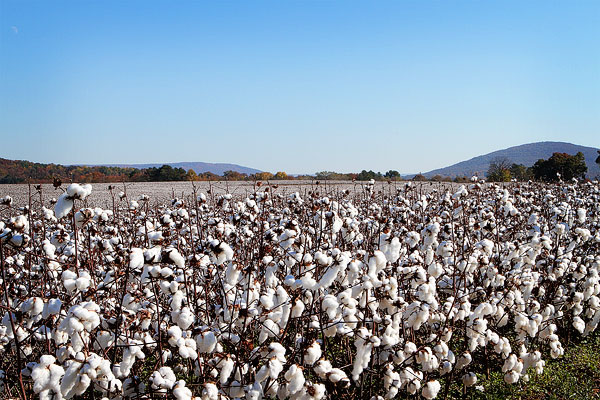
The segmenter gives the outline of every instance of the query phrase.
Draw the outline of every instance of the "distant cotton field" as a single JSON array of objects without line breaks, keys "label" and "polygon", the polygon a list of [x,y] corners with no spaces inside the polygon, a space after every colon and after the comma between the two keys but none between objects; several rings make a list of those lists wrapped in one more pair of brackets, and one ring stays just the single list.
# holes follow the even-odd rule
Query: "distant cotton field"
[{"label": "distant cotton field", "polygon": [[2,273],[0,344],[0,390],[3,397],[35,396],[44,399],[83,398],[277,399],[388,399],[410,395],[427,399],[446,397],[450,385],[463,385],[467,395],[479,387],[490,369],[502,372],[506,385],[518,385],[543,372],[546,360],[563,356],[566,337],[585,336],[596,330],[600,321],[600,187],[597,183],[513,184],[504,187],[474,182],[468,185],[391,182],[333,183],[203,183],[123,184],[66,185],[60,188],[11,185],[0,186],[0,242]]}]

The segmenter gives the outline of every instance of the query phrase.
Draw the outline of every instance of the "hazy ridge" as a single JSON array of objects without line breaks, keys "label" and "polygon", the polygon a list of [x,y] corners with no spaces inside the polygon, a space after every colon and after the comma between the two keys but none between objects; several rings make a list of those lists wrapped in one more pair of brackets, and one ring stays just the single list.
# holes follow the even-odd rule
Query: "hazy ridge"
[{"label": "hazy ridge", "polygon": [[540,158],[546,159],[556,152],[567,153],[572,155],[581,152],[584,154],[588,171],[586,175],[589,179],[600,175],[600,167],[595,162],[598,155],[597,148],[578,145],[565,142],[559,142],[545,141],[543,142],[537,142],[515,146],[482,155],[443,168],[442,167],[422,174],[429,178],[437,175],[454,177],[459,176],[471,176],[475,174],[479,176],[485,176],[491,161],[499,157],[507,157],[511,162],[527,166],[531,166]]}]

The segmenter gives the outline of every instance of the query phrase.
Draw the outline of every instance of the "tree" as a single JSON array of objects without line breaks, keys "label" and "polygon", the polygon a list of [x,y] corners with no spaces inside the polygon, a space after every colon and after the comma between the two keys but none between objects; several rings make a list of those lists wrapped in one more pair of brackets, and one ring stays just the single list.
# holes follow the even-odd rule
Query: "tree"
[{"label": "tree", "polygon": [[504,157],[497,157],[490,162],[489,167],[487,173],[487,180],[495,182],[507,182],[511,180],[511,175],[510,170],[512,163],[508,158]]},{"label": "tree", "polygon": [[186,174],[186,179],[189,181],[198,181],[199,179],[198,175],[197,174],[193,169],[189,169]]},{"label": "tree", "polygon": [[540,159],[536,162],[532,168],[535,178],[539,180],[550,182],[558,181],[559,179],[566,180],[570,180],[574,178],[584,178],[587,171],[587,167],[585,163],[585,158],[582,152],[579,152],[575,155],[570,155],[566,153],[554,153],[548,160]]},{"label": "tree", "polygon": [[260,173],[256,173],[250,176],[253,180],[264,181],[269,180],[273,178],[273,174],[272,174],[268,172],[258,172]]},{"label": "tree", "polygon": [[283,171],[279,171],[274,175],[273,179],[278,180],[285,180],[289,179],[288,175],[284,172]]},{"label": "tree", "polygon": [[402,177],[401,176],[399,172],[395,170],[388,170],[384,175],[384,177],[390,179],[397,180]]},{"label": "tree", "polygon": [[378,172],[375,172],[371,170],[367,171],[366,170],[362,170],[357,176],[357,180],[362,181],[367,181],[372,179],[377,180],[381,179],[382,175]]},{"label": "tree", "polygon": [[232,181],[237,181],[244,180],[247,178],[247,174],[241,173],[237,171],[229,170],[228,170],[223,173],[223,178],[224,176],[225,180]]},{"label": "tree", "polygon": [[510,176],[518,181],[525,181],[529,180],[533,178],[533,174],[532,169],[527,167],[522,164],[519,164],[513,163],[510,168]]}]

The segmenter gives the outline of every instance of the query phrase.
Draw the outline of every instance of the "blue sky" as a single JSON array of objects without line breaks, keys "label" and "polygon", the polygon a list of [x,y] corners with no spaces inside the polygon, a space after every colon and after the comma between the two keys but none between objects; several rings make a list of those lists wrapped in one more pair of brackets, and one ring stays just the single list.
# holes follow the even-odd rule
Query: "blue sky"
[{"label": "blue sky", "polygon": [[600,1],[228,1],[202,2],[138,1],[0,1],[0,157],[53,163],[129,163],[195,161],[236,163],[264,170],[307,174],[323,170],[348,171],[396,169],[403,173],[426,171],[509,146],[544,140],[559,140],[600,148]]}]

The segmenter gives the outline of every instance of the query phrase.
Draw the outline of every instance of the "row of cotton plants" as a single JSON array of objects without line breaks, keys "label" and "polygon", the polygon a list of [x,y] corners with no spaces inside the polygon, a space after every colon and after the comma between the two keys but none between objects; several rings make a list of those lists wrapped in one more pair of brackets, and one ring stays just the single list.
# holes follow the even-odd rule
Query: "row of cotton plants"
[{"label": "row of cotton plants", "polygon": [[546,360],[562,357],[568,339],[589,335],[597,329],[600,319],[600,187],[597,183],[517,184],[504,187],[475,182],[467,186],[423,190],[423,186],[366,185],[355,191],[335,191],[316,186],[302,194],[279,193],[276,187],[264,184],[248,197],[200,193],[159,206],[147,196],[131,199],[122,191],[110,210],[89,205],[90,185],[70,184],[49,204],[14,205],[8,195],[2,199],[0,229],[2,286],[0,337],[0,391],[2,396],[53,399],[77,397],[119,399],[162,397],[181,399],[297,399],[356,398],[387,399],[412,395],[429,399],[447,397],[450,386],[462,385],[466,391],[481,389],[488,369],[502,371],[506,385],[525,385],[531,375],[543,373]]}]

